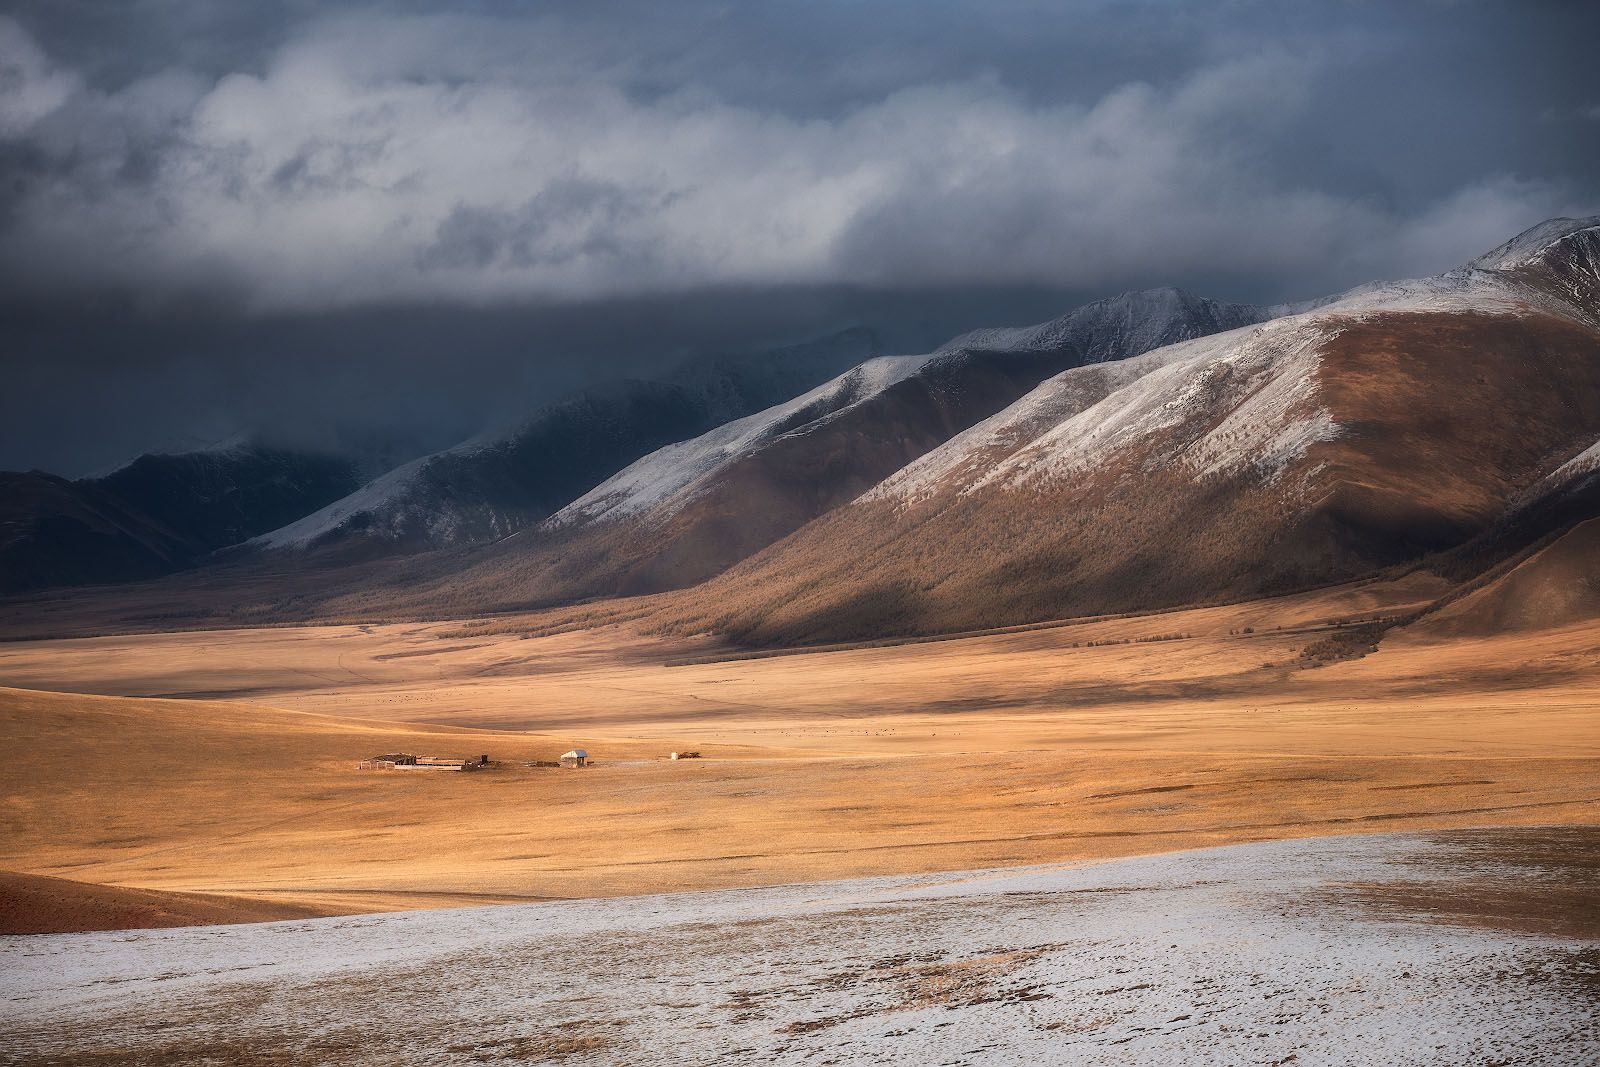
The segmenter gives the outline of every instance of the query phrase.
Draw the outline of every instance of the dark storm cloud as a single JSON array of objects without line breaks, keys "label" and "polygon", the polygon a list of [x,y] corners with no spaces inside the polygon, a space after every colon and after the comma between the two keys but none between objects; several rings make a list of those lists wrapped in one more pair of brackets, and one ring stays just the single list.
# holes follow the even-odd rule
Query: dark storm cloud
[{"label": "dark storm cloud", "polygon": [[0,307],[0,337],[5,337],[6,380],[0,394],[0,466],[81,475],[106,469],[145,449],[182,450],[229,439],[246,430],[286,443],[351,451],[368,460],[403,459],[455,443],[490,425],[513,420],[552,396],[602,378],[656,376],[675,360],[694,353],[772,347],[861,322],[877,323],[886,344],[898,351],[924,350],[979,322],[1041,320],[1082,299],[1053,289],[892,291],[810,287],[773,291],[722,289],[669,297],[539,306],[504,304],[484,307],[435,304],[244,316],[202,305],[156,316],[117,302],[85,302],[70,311]]},{"label": "dark storm cloud", "polygon": [[[950,329],[1054,310],[1040,304],[1167,282],[1246,300],[1303,296],[1376,277],[1438,271],[1544,217],[1600,209],[1599,89],[1591,56],[1600,10],[1583,3],[1010,2],[706,3],[247,4],[150,0],[110,8],[81,0],[40,0],[0,18],[0,287],[29,329],[28,359],[95,368],[80,381],[171,380],[148,404],[189,425],[327,421],[319,407],[404,411],[407,421],[467,426],[510,392],[532,396],[590,376],[649,369],[692,348],[775,341],[863,319],[885,321],[907,345]],[[453,360],[477,372],[451,375],[433,416],[359,390],[375,374],[431,383],[430,366]],[[0,441],[0,463],[50,461],[45,428]],[[399,356],[390,323],[420,318],[437,325],[411,333],[454,352]],[[50,371],[26,403],[37,422],[61,391]],[[292,396],[330,366],[313,403]],[[100,323],[89,341],[61,323]]]}]

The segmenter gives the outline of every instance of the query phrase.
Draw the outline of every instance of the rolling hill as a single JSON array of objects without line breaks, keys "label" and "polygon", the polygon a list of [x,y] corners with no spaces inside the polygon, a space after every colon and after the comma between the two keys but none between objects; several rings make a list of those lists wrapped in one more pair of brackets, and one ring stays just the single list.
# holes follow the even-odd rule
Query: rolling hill
[{"label": "rolling hill", "polygon": [[1490,582],[1450,603],[1413,628],[1419,633],[1430,635],[1485,635],[1542,630],[1600,619],[1600,519],[1588,519],[1565,531]]},{"label": "rolling hill", "polygon": [[9,935],[114,930],[149,929],[277,921],[315,917],[327,912],[302,905],[285,905],[214,894],[178,893],[93,884],[52,877],[0,872],[0,934]]}]

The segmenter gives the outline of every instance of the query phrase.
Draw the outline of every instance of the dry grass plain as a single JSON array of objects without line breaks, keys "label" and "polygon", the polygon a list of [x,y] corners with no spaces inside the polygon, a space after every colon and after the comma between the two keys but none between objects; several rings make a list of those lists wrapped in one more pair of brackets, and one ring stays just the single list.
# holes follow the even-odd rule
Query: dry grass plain
[{"label": "dry grass plain", "polygon": [[[1600,822],[1600,628],[1593,624],[1486,639],[1393,630],[1375,655],[1305,670],[1296,657],[1335,622],[1393,614],[1432,601],[1443,589],[1423,576],[1249,604],[872,648],[723,660],[708,642],[650,637],[627,624],[521,639],[514,621],[277,628],[0,644],[0,726],[10,754],[0,770],[0,869],[105,884],[240,897],[332,913],[716,887],[1096,858],[1250,840],[1393,829]],[[357,773],[358,758],[389,749],[493,757],[501,765],[474,775]],[[522,767],[579,744],[599,762],[583,772]],[[699,748],[704,760],[667,762],[667,751]]]}]

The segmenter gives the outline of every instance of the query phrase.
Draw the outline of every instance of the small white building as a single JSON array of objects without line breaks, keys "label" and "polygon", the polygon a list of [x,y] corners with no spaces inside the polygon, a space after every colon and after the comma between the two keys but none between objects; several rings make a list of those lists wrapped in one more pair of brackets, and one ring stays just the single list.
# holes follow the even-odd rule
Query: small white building
[{"label": "small white building", "polygon": [[587,765],[588,759],[587,751],[578,747],[563,754],[559,759],[560,765],[564,767],[583,767]]}]

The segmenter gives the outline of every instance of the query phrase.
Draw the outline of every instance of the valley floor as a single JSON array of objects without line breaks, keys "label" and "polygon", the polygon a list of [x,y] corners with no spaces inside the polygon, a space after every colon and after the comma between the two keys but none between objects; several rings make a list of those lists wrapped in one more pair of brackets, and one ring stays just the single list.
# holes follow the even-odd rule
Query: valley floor
[{"label": "valley floor", "polygon": [[[1355,621],[1395,615],[1439,595],[1426,577],[1247,604],[872,648],[743,659],[704,641],[654,638],[624,623],[563,632],[561,616],[454,623],[283,628],[0,643],[0,727],[9,751],[0,769],[0,870],[141,890],[214,894],[323,914],[705,889],[1104,858],[1251,841],[1370,831],[1600,822],[1600,628],[1590,625],[1478,639],[1395,629],[1372,656],[1311,667],[1305,653]],[[355,762],[385,750],[492,758],[497,764],[478,774],[361,774]],[[579,744],[597,764],[578,771],[528,767]],[[669,762],[667,752],[689,748],[704,758]],[[67,929],[92,928],[95,916],[80,912]]]},{"label": "valley floor", "polygon": [[795,885],[771,888],[124,934],[86,934],[0,939],[0,1026],[8,1035],[0,1060],[41,1064],[416,1064],[550,1061],[627,1064],[795,1063],[1336,1064],[1595,1063],[1600,1057],[1594,998],[1600,981],[1600,920],[1591,891],[1600,832],[1591,827],[1378,835],[1251,845],[1103,863]]}]

